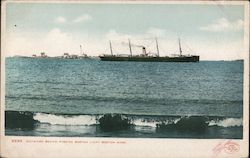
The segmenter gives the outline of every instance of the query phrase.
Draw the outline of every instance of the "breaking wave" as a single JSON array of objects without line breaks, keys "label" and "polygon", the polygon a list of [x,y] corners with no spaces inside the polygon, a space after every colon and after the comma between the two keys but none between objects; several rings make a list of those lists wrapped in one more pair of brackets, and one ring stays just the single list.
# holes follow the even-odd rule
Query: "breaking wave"
[{"label": "breaking wave", "polygon": [[233,127],[238,126],[238,127],[243,125],[243,123],[242,118],[224,118],[226,119],[218,120],[220,119],[214,120],[209,121],[209,126],[214,126],[229,127]]},{"label": "breaking wave", "polygon": [[84,114],[54,114],[18,111],[5,111],[5,128],[35,128],[36,125],[43,124],[57,125],[72,126],[87,126],[96,125],[101,127],[104,129],[109,129],[112,125],[112,128],[120,127],[122,128],[134,126],[141,126],[164,129],[164,128],[171,129],[181,130],[186,129],[204,129],[215,126],[226,128],[229,127],[239,127],[243,126],[243,122],[242,118],[232,118],[217,116],[173,116],[141,115],[119,114],[98,114],[94,115]]},{"label": "breaking wave", "polygon": [[92,125],[96,124],[96,118],[95,116],[87,115],[78,115],[74,116],[60,115],[48,114],[40,113],[36,113],[33,118],[35,120],[39,121],[41,123],[47,123],[53,125],[87,125]]}]

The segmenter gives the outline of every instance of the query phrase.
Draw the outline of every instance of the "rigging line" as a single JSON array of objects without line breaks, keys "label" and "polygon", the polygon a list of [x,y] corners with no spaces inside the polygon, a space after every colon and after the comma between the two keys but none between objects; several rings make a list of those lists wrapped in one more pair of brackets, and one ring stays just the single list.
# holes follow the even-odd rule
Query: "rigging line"
[{"label": "rigging line", "polygon": [[166,54],[167,53],[168,55],[168,51],[165,51],[167,50],[163,47],[159,45],[158,46],[162,53]]},{"label": "rigging line", "polygon": [[184,46],[185,46],[192,52],[194,52],[194,50],[190,47],[188,43],[183,40]]}]

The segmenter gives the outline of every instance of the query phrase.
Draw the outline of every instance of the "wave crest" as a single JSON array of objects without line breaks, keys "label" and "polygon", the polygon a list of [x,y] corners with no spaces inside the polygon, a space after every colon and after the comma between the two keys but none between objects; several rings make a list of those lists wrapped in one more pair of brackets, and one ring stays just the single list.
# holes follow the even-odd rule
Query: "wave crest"
[{"label": "wave crest", "polygon": [[113,126],[114,128],[122,126],[126,127],[131,126],[145,127],[160,128],[166,128],[164,127],[175,129],[203,129],[214,126],[217,126],[225,128],[232,127],[238,127],[243,126],[243,118],[229,118],[217,116],[182,116],[171,116],[141,115],[119,114],[98,114],[94,115],[88,114],[50,114],[37,112],[19,111],[5,111],[5,127],[12,128],[34,128],[37,124],[41,123],[54,125],[77,126],[85,126],[96,125],[104,127],[105,126]]},{"label": "wave crest", "polygon": [[84,115],[68,116],[58,115],[48,114],[40,113],[36,113],[34,116],[34,120],[36,120],[40,122],[41,123],[48,123],[52,125],[70,125],[74,126],[79,125],[92,125],[96,124],[96,117],[94,116],[88,115]]},{"label": "wave crest", "polygon": [[209,122],[209,126],[214,126],[229,127],[233,127],[237,126],[238,127],[243,125],[243,123],[242,118],[227,118],[222,120],[216,119],[218,120],[212,120]]}]

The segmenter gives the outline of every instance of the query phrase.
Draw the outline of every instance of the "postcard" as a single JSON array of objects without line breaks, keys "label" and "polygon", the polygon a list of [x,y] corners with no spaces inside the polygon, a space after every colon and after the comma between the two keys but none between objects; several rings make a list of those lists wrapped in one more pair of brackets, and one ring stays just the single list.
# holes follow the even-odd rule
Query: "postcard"
[{"label": "postcard", "polygon": [[135,1],[7,1],[2,1],[1,8],[1,47],[1,157],[15,158],[26,157],[169,157],[248,157],[249,119],[249,2],[245,1]]}]

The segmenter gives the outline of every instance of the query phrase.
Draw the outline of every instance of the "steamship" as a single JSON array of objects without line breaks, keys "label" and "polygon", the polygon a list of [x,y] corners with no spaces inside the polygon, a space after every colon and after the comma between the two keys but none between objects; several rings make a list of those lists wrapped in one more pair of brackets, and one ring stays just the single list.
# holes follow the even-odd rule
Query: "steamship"
[{"label": "steamship", "polygon": [[195,55],[183,55],[181,46],[180,39],[178,40],[179,46],[179,54],[178,54],[174,56],[160,56],[158,44],[157,38],[156,40],[155,38],[156,42],[157,54],[154,56],[150,55],[146,50],[146,47],[144,46],[138,46],[142,48],[142,53],[139,55],[133,55],[132,51],[131,44],[130,40],[128,40],[129,49],[130,51],[130,55],[127,56],[115,55],[113,53],[111,41],[109,41],[110,49],[111,54],[110,55],[104,54],[106,55],[101,55],[98,57],[102,60],[100,61],[126,61],[145,62],[199,62],[199,56]]}]

